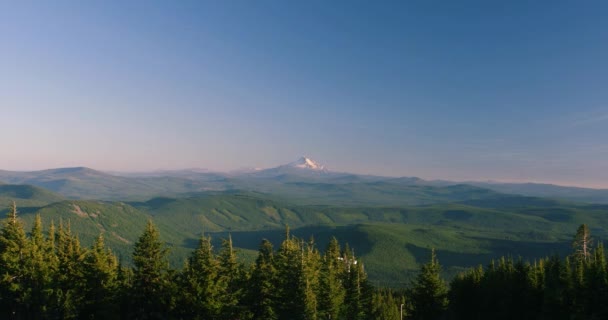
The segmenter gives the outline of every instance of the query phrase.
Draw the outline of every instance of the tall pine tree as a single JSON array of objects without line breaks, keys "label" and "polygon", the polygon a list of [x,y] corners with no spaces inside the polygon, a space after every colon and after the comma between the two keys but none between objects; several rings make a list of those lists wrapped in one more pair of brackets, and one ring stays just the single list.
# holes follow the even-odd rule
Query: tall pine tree
[{"label": "tall pine tree", "polygon": [[272,245],[268,240],[264,239],[260,246],[254,268],[252,272],[248,295],[254,320],[277,320],[275,283],[277,279],[277,275],[274,258],[274,253]]},{"label": "tall pine tree", "polygon": [[87,252],[83,261],[84,295],[84,302],[79,318],[109,319],[114,318],[119,312],[117,294],[119,284],[118,277],[118,260],[111,250],[106,248],[103,235],[99,235],[92,247]]},{"label": "tall pine tree", "polygon": [[440,276],[441,268],[436,256],[435,249],[431,250],[431,259],[428,263],[423,265],[419,274],[413,283],[410,298],[410,308],[409,312],[411,319],[422,320],[427,320],[440,319],[448,306],[447,291],[447,287],[444,281]]},{"label": "tall pine tree", "polygon": [[319,299],[320,319],[338,319],[343,312],[343,306],[346,293],[343,283],[346,271],[344,260],[340,251],[340,246],[336,238],[332,237],[327,247],[323,257],[320,276],[320,295]]},{"label": "tall pine tree", "polygon": [[28,314],[29,297],[31,288],[29,288],[27,281],[27,273],[25,262],[28,255],[29,245],[24,229],[23,225],[17,216],[17,208],[14,201],[9,209],[8,217],[3,221],[0,233],[0,285],[1,309],[4,314],[4,318],[11,319],[25,318]]},{"label": "tall pine tree", "polygon": [[223,308],[222,293],[223,287],[219,280],[219,264],[214,254],[210,237],[202,236],[199,242],[198,246],[188,259],[181,275],[180,288],[180,306],[178,311],[182,317],[196,319],[219,319]]},{"label": "tall pine tree", "polygon": [[167,259],[168,250],[160,240],[159,232],[151,221],[148,221],[147,225],[143,233],[135,244],[133,254],[133,280],[130,298],[131,308],[130,318],[137,319],[164,319],[169,317],[173,305],[172,301],[173,297],[172,286],[169,271],[169,263]]}]

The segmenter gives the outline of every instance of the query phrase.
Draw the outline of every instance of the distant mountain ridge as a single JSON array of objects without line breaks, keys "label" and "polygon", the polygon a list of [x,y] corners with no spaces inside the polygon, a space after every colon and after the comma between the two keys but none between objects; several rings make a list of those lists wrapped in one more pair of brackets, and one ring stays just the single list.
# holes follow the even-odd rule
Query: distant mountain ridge
[{"label": "distant mountain ridge", "polygon": [[292,198],[307,204],[333,204],[346,205],[350,202],[354,205],[414,205],[441,202],[451,198],[447,194],[456,190],[447,188],[456,185],[469,185],[468,193],[480,195],[479,188],[493,191],[499,193],[562,199],[574,201],[594,203],[608,203],[608,189],[595,189],[531,183],[454,182],[441,180],[429,181],[414,177],[391,177],[356,174],[329,170],[326,166],[308,157],[301,157],[295,161],[272,168],[239,171],[226,173],[197,169],[173,170],[163,170],[151,172],[128,173],[104,172],[84,167],[61,168],[27,172],[7,171],[0,170],[0,181],[10,184],[26,184],[44,188],[71,199],[132,200],[145,200],[158,196],[177,196],[203,192],[237,190],[262,192],[286,198]]}]

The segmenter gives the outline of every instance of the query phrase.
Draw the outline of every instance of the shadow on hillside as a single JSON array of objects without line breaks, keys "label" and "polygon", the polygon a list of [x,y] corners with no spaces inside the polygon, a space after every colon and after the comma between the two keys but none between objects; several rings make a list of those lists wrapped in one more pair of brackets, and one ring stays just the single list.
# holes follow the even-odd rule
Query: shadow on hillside
[{"label": "shadow on hillside", "polygon": [[[35,214],[42,207],[21,207],[17,206],[17,211],[19,216],[24,215],[28,215]],[[0,210],[0,215],[3,219],[8,214],[9,210],[8,208],[3,208],[5,209]],[[18,206],[18,201],[17,204]]]},{"label": "shadow on hillside", "polygon": [[[486,266],[490,263],[492,259],[498,259],[503,256],[508,257],[512,257],[515,261],[520,258],[524,261],[534,261],[539,259],[556,255],[564,257],[572,252],[571,246],[569,242],[537,242],[476,238],[474,239],[490,243],[485,249],[489,253],[466,253],[443,250],[436,250],[437,257],[441,265],[446,269],[454,267],[472,267],[480,265]],[[429,261],[431,249],[408,244],[406,247],[414,256],[417,262],[421,264]]]},{"label": "shadow on hillside", "polygon": [[156,197],[144,202],[139,202],[131,201],[133,202],[128,202],[126,203],[138,209],[142,209],[151,210],[157,209],[163,206],[165,206],[177,201],[177,199],[168,197]]},{"label": "shadow on hillside", "polygon": [[[317,248],[323,252],[332,237],[336,237],[342,247],[346,244],[355,250],[355,254],[360,255],[367,253],[371,249],[372,245],[367,238],[366,234],[357,229],[357,225],[336,227],[332,226],[309,226],[290,230],[291,235],[308,242],[312,237]],[[263,239],[267,239],[277,249],[285,238],[285,229],[276,229],[272,230],[246,231],[220,232],[206,233],[212,237],[212,242],[215,248],[219,248],[221,244],[221,240],[228,238],[229,234],[232,238],[234,247],[253,250],[258,250]],[[184,241],[183,245],[189,248],[195,248],[198,244],[198,239],[191,238]]]}]

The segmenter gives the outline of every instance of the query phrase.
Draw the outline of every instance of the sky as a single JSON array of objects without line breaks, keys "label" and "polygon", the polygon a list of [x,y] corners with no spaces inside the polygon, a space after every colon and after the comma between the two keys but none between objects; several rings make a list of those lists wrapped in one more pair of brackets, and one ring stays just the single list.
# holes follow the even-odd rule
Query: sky
[{"label": "sky", "polygon": [[604,1],[266,1],[6,1],[0,4],[0,170],[29,170],[76,166],[115,171],[141,171],[161,169],[200,168],[223,171],[249,167],[273,167],[307,155],[332,170],[393,176],[416,176],[428,179],[525,181],[608,188],[608,3]]}]

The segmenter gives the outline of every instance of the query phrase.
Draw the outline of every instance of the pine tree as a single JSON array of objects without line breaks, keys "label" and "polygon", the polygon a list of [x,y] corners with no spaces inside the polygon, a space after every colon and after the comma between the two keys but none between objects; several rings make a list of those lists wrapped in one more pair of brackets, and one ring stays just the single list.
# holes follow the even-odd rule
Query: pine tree
[{"label": "pine tree", "polygon": [[604,247],[602,243],[600,243],[594,248],[585,270],[584,285],[584,294],[583,298],[585,302],[585,316],[589,319],[608,319],[608,307],[605,302],[608,301],[608,283],[607,266],[605,256]]},{"label": "pine tree", "polygon": [[543,299],[540,318],[543,319],[569,319],[569,311],[567,303],[569,301],[568,296],[568,278],[565,274],[565,266],[556,255],[548,259],[544,265],[544,286],[542,295]]},{"label": "pine tree", "polygon": [[251,277],[249,299],[254,320],[277,320],[277,314],[275,304],[276,295],[275,290],[275,284],[277,277],[274,258],[274,253],[272,245],[268,240],[264,239],[261,244]]},{"label": "pine tree", "polygon": [[131,293],[133,289],[132,285],[133,279],[133,269],[124,265],[119,257],[117,271],[117,289],[115,293],[116,299],[116,306],[119,310],[119,316],[116,317],[122,319],[127,319],[131,316],[130,312],[131,298]]},{"label": "pine tree", "polygon": [[83,292],[83,262],[86,252],[81,248],[79,238],[71,234],[71,226],[69,220],[65,228],[61,220],[57,235],[57,243],[56,247],[57,263],[57,270],[55,282],[57,287],[54,293],[55,300],[58,317],[65,319],[73,319],[77,317],[79,312],[79,307],[82,306]]},{"label": "pine tree", "polygon": [[320,279],[320,289],[319,306],[321,319],[338,319],[342,311],[346,292],[344,288],[343,281],[346,272],[344,260],[341,256],[340,250],[340,246],[336,238],[332,237],[324,254],[321,268]]},{"label": "pine tree", "polygon": [[111,250],[106,249],[103,235],[99,235],[92,247],[86,254],[83,262],[84,296],[83,309],[80,313],[80,318],[110,319],[120,312],[117,307],[118,275],[118,260]]},{"label": "pine tree", "polygon": [[134,246],[133,257],[133,280],[130,298],[131,306],[131,318],[136,319],[163,319],[168,317],[172,308],[172,296],[169,269],[169,264],[167,259],[168,251],[160,240],[159,232],[150,220],[148,222],[146,228]]},{"label": "pine tree", "polygon": [[374,320],[397,319],[401,319],[400,308],[400,304],[395,299],[391,291],[378,290],[372,293],[372,302],[371,311],[367,319]]},{"label": "pine tree", "polygon": [[53,283],[57,270],[57,265],[52,241],[44,237],[41,218],[37,215],[31,232],[28,256],[25,262],[25,267],[27,271],[27,285],[31,290],[29,313],[36,318],[44,318],[50,316],[53,307],[52,303]]},{"label": "pine tree", "polygon": [[243,292],[242,288],[245,275],[243,271],[243,267],[238,263],[235,250],[234,251],[231,235],[226,239],[222,239],[222,246],[218,255],[219,267],[218,280],[223,287],[221,294],[222,308],[221,313],[223,319],[233,319],[238,318],[242,310],[240,309],[239,304],[243,299]]},{"label": "pine tree", "polygon": [[355,257],[354,252],[349,249],[348,245],[346,245],[343,255],[343,259],[346,269],[344,282],[345,292],[345,297],[344,301],[345,309],[345,318],[354,320],[365,319],[367,311],[371,305],[371,294],[369,286],[367,282],[367,276],[364,270],[362,262]]},{"label": "pine tree", "polygon": [[222,287],[219,281],[219,264],[213,252],[213,248],[211,242],[211,238],[203,236],[199,241],[199,245],[188,259],[181,275],[180,288],[181,296],[179,309],[182,316],[194,319],[219,319],[223,304],[221,293]]},{"label": "pine tree", "polygon": [[448,292],[450,303],[450,314],[457,319],[482,319],[479,305],[482,300],[481,287],[481,282],[484,275],[484,271],[482,266],[478,266],[477,268],[474,268],[458,275],[451,281],[449,293]]},{"label": "pine tree", "polygon": [[2,303],[1,308],[2,312],[6,312],[3,318],[11,319],[24,318],[28,316],[28,308],[30,292],[27,281],[27,271],[25,265],[28,256],[29,246],[28,240],[25,233],[23,225],[17,216],[17,208],[14,201],[9,209],[8,217],[3,221],[0,233],[0,295]]},{"label": "pine tree", "polygon": [[276,256],[277,280],[277,311],[278,319],[285,320],[293,319],[296,320],[306,320],[306,308],[305,304],[306,300],[305,293],[302,287],[304,253],[299,239],[290,236],[287,230],[286,238],[281,244]]},{"label": "pine tree", "polygon": [[586,261],[589,259],[591,252],[591,238],[589,228],[585,223],[579,226],[576,232],[572,246],[575,250],[575,255],[578,259],[582,259]]},{"label": "pine tree", "polygon": [[409,313],[412,319],[429,320],[436,319],[440,319],[444,313],[448,304],[447,295],[447,287],[444,281],[440,276],[441,268],[436,256],[434,248],[431,252],[431,259],[428,263],[423,265],[420,273],[414,281],[410,299],[411,303]]},{"label": "pine tree", "polygon": [[314,239],[311,239],[306,246],[302,242],[303,260],[301,285],[304,292],[304,302],[306,319],[315,320],[318,318],[318,308],[319,300],[318,302],[319,288],[319,279],[321,260],[320,255],[314,244]]}]

